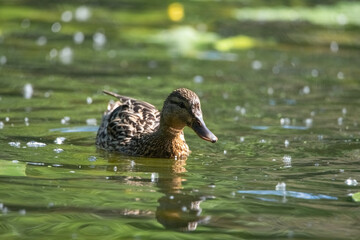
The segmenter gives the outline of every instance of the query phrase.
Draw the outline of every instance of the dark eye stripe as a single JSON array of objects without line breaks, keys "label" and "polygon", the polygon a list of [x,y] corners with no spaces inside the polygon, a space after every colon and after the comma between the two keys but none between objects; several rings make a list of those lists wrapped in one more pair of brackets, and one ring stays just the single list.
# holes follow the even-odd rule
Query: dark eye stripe
[{"label": "dark eye stripe", "polygon": [[183,102],[179,102],[173,101],[171,99],[170,103],[177,105],[181,108],[186,108],[185,104]]}]

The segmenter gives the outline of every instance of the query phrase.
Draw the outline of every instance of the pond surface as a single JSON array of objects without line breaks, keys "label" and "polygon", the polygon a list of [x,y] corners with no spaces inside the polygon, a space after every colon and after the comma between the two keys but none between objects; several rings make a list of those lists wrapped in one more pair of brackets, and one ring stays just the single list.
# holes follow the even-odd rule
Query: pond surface
[{"label": "pond surface", "polygon": [[[34,1],[4,1],[0,11],[0,239],[338,239],[360,239],[360,208],[350,195],[360,191],[360,128],[359,124],[360,88],[360,24],[358,16],[360,4],[356,2],[322,1],[331,5],[312,5],[307,1],[293,1],[285,6],[278,0],[267,6],[267,1],[198,1],[173,4],[167,1],[87,1],[86,5],[82,2],[64,1],[61,5]],[[190,88],[200,96],[205,122],[220,140],[215,144],[203,141],[190,129],[185,129],[185,136],[192,152],[188,160],[151,159],[131,157],[95,150],[95,135],[103,113],[110,98],[101,93],[104,89],[150,102],[160,109],[164,100],[171,91],[180,87]]]}]

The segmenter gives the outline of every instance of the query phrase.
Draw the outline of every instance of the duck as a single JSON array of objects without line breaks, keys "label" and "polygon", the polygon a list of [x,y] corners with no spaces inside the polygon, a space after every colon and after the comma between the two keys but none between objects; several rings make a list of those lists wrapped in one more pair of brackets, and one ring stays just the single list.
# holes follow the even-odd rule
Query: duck
[{"label": "duck", "polygon": [[217,142],[218,138],[208,129],[204,121],[199,98],[196,93],[186,88],[180,88],[171,92],[164,102],[162,110],[160,111],[150,103],[125,96],[105,90],[103,92],[108,95],[115,97],[118,101],[110,101],[103,115],[101,124],[97,132],[96,139],[96,144],[97,148],[110,152],[116,152],[127,155],[133,156],[159,158],[186,159],[191,152],[185,140],[183,129],[188,126],[203,140],[213,143]]}]

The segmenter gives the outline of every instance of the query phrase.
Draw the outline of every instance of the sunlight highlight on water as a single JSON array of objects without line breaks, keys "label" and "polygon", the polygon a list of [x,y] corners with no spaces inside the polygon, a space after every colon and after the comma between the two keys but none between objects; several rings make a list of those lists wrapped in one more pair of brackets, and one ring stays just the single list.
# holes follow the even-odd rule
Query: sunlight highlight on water
[{"label": "sunlight highlight on water", "polygon": [[54,141],[55,144],[60,144],[58,145],[63,144],[63,142],[67,139],[64,137],[57,137]]},{"label": "sunlight highlight on water", "polygon": [[332,200],[336,200],[339,198],[331,196],[322,194],[320,194],[306,193],[302,192],[277,190],[241,190],[237,193],[246,194],[259,195],[263,195],[284,196],[288,197],[297,198],[308,200],[317,200],[321,199]]}]

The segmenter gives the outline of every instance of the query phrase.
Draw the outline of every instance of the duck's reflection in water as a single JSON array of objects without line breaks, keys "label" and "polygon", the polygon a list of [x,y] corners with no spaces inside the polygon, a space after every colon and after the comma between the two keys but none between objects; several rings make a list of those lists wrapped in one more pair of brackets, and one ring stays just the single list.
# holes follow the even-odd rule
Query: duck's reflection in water
[{"label": "duck's reflection in water", "polygon": [[[185,191],[182,191],[182,182],[187,181],[184,177],[186,170],[185,168],[186,160],[151,159],[137,158],[127,158],[132,163],[125,166],[122,164],[117,168],[122,168],[122,171],[126,170],[139,173],[153,173],[150,181],[158,187],[160,192],[165,195],[158,199],[159,206],[158,204],[155,215],[158,222],[162,224],[165,228],[183,231],[192,231],[196,229],[199,223],[208,221],[210,217],[202,216],[201,215],[202,210],[200,206],[201,202],[207,198],[196,193],[192,193],[190,194]],[[117,163],[124,162],[124,158],[113,156],[108,157],[109,162]],[[138,185],[139,181],[131,182],[135,180],[133,178],[126,183],[133,185]],[[145,179],[140,179],[143,184]]]}]

